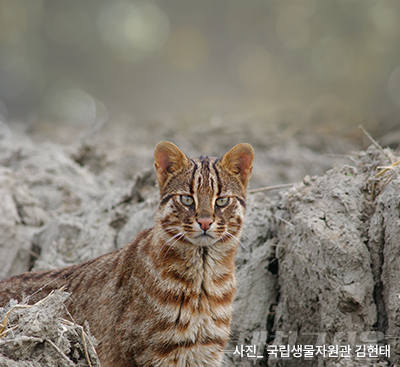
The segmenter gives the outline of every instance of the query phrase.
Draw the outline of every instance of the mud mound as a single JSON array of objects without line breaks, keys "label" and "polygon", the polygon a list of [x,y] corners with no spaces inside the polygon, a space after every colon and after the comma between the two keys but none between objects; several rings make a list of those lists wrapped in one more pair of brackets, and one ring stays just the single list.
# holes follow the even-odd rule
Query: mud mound
[{"label": "mud mound", "polygon": [[[399,217],[400,178],[396,159],[390,150],[382,151],[373,146],[355,155],[351,164],[343,164],[318,176],[309,177],[306,170],[288,174],[292,179],[302,174],[303,181],[274,195],[263,191],[249,194],[245,229],[237,259],[238,292],[234,305],[235,312],[231,340],[226,352],[226,366],[386,366],[400,363],[400,307],[398,295],[400,291],[400,234]],[[126,160],[110,164],[102,152],[96,154],[96,148],[69,147],[19,140],[0,135],[0,279],[31,268],[36,270],[60,267],[84,261],[120,247],[131,241],[140,230],[152,227],[158,198],[154,172],[151,168],[124,180],[113,181],[114,173],[123,169]],[[273,160],[274,150],[260,152],[257,179],[261,187],[269,183],[261,181],[272,164],[279,165],[278,170],[284,171],[290,156],[294,167],[300,151],[293,148],[286,157],[279,151],[280,160]],[[318,162],[324,160],[324,168],[328,161],[320,157],[312,161],[314,171]],[[287,345],[291,350],[284,354]]]},{"label": "mud mound", "polygon": [[[400,240],[399,215],[400,177],[390,151],[382,152],[372,146],[365,152],[360,153],[357,165],[338,168],[329,171],[322,177],[305,178],[303,182],[279,197],[268,199],[261,194],[250,195],[246,234],[250,237],[242,240],[249,250],[249,256],[242,252],[238,259],[238,295],[235,302],[235,314],[230,360],[235,366],[252,366],[254,359],[241,357],[239,353],[233,354],[236,347],[257,345],[262,357],[257,363],[262,366],[380,366],[399,363],[400,311],[399,293],[400,257],[398,244]],[[331,352],[322,357],[320,353],[315,354],[316,346],[333,346]],[[304,359],[305,353],[294,349],[300,346],[308,346],[315,351],[307,354],[310,358]],[[346,349],[348,353],[334,352],[334,347]],[[376,350],[374,353],[363,353],[363,348]],[[292,351],[286,356],[284,352],[287,344]],[[283,351],[275,353],[280,347]]]},{"label": "mud mound", "polygon": [[15,367],[36,367],[65,366],[72,367],[76,366],[101,367],[94,348],[96,341],[90,334],[88,327],[84,328],[61,317],[65,315],[64,301],[70,296],[68,292],[56,291],[34,305],[29,305],[12,301],[4,308],[0,308],[0,352],[0,366]]}]

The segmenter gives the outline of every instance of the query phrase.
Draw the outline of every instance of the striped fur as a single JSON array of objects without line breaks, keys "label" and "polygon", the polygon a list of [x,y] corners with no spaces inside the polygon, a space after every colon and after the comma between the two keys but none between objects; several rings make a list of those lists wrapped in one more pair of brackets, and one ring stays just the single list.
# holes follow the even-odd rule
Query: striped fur
[{"label": "striped fur", "polygon": [[162,142],[157,145],[155,152],[155,163],[160,191],[160,203],[154,228],[141,232],[130,245],[87,262],[62,269],[21,274],[0,283],[0,305],[12,298],[18,299],[35,292],[42,286],[47,285],[32,297],[32,302],[44,296],[52,289],[65,285],[72,295],[67,307],[78,324],[88,320],[92,333],[100,342],[97,351],[103,367],[117,366],[122,367],[163,367],[168,366],[189,367],[221,366],[224,348],[229,336],[232,313],[232,304],[235,292],[234,260],[240,236],[245,210],[246,189],[252,168],[253,150],[249,144],[238,144],[220,159],[205,157],[189,159],[172,143]]}]

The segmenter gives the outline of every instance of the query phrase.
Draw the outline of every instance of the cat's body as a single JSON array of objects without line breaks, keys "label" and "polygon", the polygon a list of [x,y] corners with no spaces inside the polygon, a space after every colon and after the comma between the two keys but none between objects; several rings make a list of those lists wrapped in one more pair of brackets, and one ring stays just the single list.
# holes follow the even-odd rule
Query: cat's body
[{"label": "cat's body", "polygon": [[248,144],[240,144],[233,148],[220,159],[204,157],[189,160],[173,143],[163,142],[157,145],[155,152],[156,168],[160,191],[160,203],[154,228],[143,231],[126,247],[87,262],[62,269],[21,274],[0,283],[0,305],[4,305],[10,298],[18,299],[33,294],[32,301],[40,299],[53,289],[65,286],[72,294],[67,306],[75,321],[81,324],[87,319],[93,335],[100,341],[97,351],[103,367],[157,367],[175,366],[182,367],[220,366],[225,345],[228,340],[232,315],[232,304],[235,292],[234,261],[244,216],[246,189],[252,168],[253,150]]}]

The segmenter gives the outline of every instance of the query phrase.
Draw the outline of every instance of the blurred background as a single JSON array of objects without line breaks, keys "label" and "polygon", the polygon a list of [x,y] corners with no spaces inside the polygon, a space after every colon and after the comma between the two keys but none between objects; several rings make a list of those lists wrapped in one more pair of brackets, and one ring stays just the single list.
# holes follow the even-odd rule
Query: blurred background
[{"label": "blurred background", "polygon": [[265,124],[288,123],[293,131],[309,126],[324,126],[323,131],[350,136],[359,134],[358,125],[362,124],[373,133],[383,134],[399,127],[400,95],[400,2],[396,0],[225,0],[213,1],[157,0],[0,0],[0,114],[3,120],[18,120],[30,126],[31,131],[46,133],[68,127],[78,130],[88,127],[101,117],[119,121],[123,115],[129,126],[171,119],[185,125],[215,121],[215,116],[251,116]]}]

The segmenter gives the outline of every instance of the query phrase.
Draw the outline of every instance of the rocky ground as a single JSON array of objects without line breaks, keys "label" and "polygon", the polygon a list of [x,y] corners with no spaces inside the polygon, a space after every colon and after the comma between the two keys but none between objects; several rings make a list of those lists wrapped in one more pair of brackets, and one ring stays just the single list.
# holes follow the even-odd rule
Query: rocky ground
[{"label": "rocky ground", "polygon": [[[400,240],[399,219],[399,179],[396,154],[389,149],[382,151],[373,145],[357,126],[347,125],[285,123],[284,117],[277,123],[246,118],[234,119],[212,118],[195,124],[184,121],[153,122],[132,128],[126,121],[98,123],[86,131],[75,129],[36,130],[26,125],[0,123],[0,280],[27,270],[51,269],[84,261],[120,247],[131,241],[140,230],[151,227],[158,199],[152,157],[155,144],[161,140],[171,140],[190,156],[205,155],[220,156],[238,142],[250,142],[255,149],[256,157],[249,195],[245,232],[237,259],[238,288],[231,341],[226,354],[226,366],[388,366],[400,363],[400,325],[399,286],[400,264],[397,244]],[[0,332],[0,366],[42,366],[37,350],[46,356],[54,348],[50,342],[24,342],[33,337],[54,342],[54,330],[77,326],[64,324],[58,313],[64,296],[57,295],[58,303],[51,300],[57,322],[55,329],[44,327],[34,335],[21,331],[5,336]],[[274,359],[273,348],[288,345],[325,345],[352,346],[348,357],[321,356],[284,358],[279,354]],[[82,342],[75,339],[76,353],[69,346],[67,338],[62,347],[55,344],[71,366],[97,365],[93,354],[86,359]],[[387,124],[369,129],[387,145],[397,149],[399,131],[396,125]],[[362,358],[354,352],[357,346],[380,344],[379,355]],[[240,357],[240,346],[256,345],[260,358]],[[290,183],[294,185],[278,190],[257,190],[263,187]],[[22,346],[17,356],[9,347],[10,343]],[[390,345],[390,357],[385,356],[386,345]],[[6,314],[6,308],[0,315],[0,326]],[[63,333],[71,338],[77,330]],[[55,359],[46,365],[59,365]]]}]

